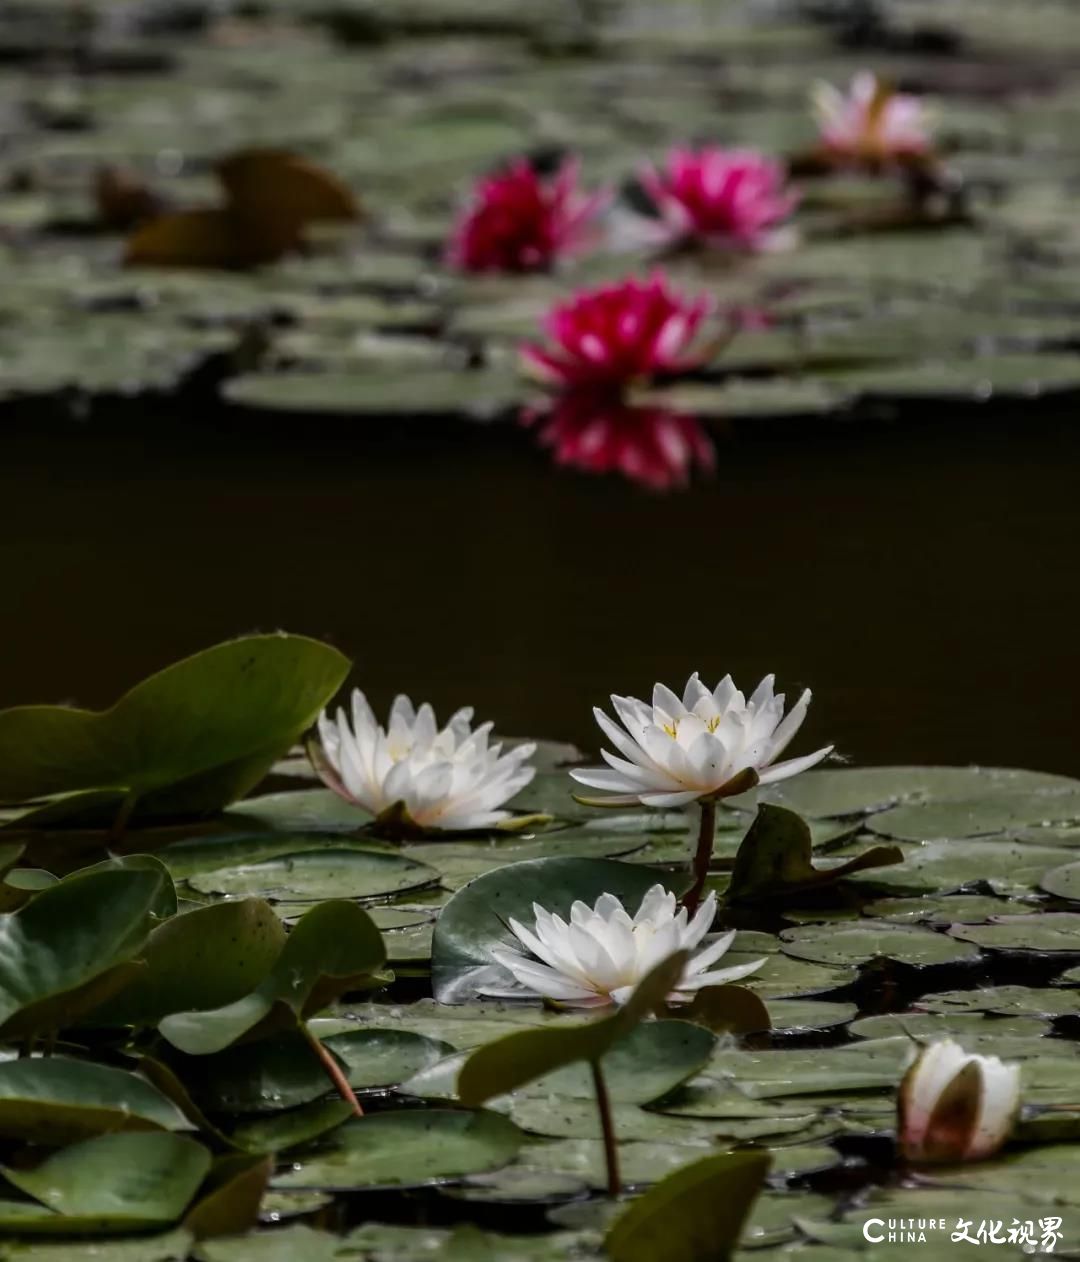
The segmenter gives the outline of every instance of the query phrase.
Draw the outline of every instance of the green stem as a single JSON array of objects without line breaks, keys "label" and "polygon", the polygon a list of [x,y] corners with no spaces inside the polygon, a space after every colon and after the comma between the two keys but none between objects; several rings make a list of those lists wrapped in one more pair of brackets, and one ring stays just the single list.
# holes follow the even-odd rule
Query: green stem
[{"label": "green stem", "polygon": [[607,1087],[599,1061],[591,1061],[590,1065],[598,1110],[601,1124],[608,1181],[608,1192],[613,1199],[621,1194],[621,1183],[619,1167],[618,1149]]},{"label": "green stem", "polygon": [[302,1023],[301,1027],[303,1034],[312,1050],[319,1059],[324,1070],[338,1092],[346,1102],[350,1104],[356,1117],[364,1117],[364,1112],[341,1068],[334,1057],[308,1028]]},{"label": "green stem", "polygon": [[132,789],[125,796],[121,802],[110,829],[108,837],[109,841],[115,843],[123,839],[129,821],[137,801],[137,793]]},{"label": "green stem", "polygon": [[708,874],[713,848],[717,805],[714,797],[700,799],[700,822],[697,846],[692,865],[693,883],[682,901],[690,919],[695,914],[700,904]]}]

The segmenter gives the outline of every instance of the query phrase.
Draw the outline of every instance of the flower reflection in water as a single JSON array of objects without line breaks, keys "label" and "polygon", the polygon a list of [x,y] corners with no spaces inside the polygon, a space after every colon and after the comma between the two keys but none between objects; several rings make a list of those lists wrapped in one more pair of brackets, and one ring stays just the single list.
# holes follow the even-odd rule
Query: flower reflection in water
[{"label": "flower reflection in water", "polygon": [[557,464],[592,473],[616,472],[652,490],[664,491],[687,486],[693,472],[710,473],[716,465],[714,444],[697,418],[662,407],[631,406],[605,392],[574,390],[557,395],[548,405],[526,409],[520,416],[521,423],[536,430],[540,445],[551,449]]}]

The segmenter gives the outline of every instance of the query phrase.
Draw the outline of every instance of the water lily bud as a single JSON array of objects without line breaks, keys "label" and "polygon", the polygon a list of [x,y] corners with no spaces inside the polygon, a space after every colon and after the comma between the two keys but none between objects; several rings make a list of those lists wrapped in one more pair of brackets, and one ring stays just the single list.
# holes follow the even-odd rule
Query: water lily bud
[{"label": "water lily bud", "polygon": [[925,1046],[900,1083],[898,1098],[898,1145],[905,1160],[918,1163],[953,1162],[979,1160],[995,1154],[1007,1140],[1018,1114],[1020,1099],[1020,1066],[1004,1063],[998,1058],[967,1053],[958,1043],[948,1038]]}]

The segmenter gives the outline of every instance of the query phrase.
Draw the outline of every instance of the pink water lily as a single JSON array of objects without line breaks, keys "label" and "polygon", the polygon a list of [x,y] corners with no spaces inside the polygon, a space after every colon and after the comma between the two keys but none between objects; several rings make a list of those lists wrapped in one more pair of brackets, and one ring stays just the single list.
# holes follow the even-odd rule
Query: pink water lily
[{"label": "pink water lily", "polygon": [[522,415],[523,423],[535,427],[541,445],[550,449],[557,464],[592,473],[617,473],[652,490],[662,491],[686,486],[693,471],[711,472],[715,465],[715,448],[698,419],[660,407],[633,407],[604,393],[574,389],[556,396],[545,410],[531,409]]},{"label": "pink water lily", "polygon": [[832,157],[850,161],[879,165],[909,160],[931,154],[933,147],[925,106],[919,97],[898,92],[871,72],[863,71],[855,76],[846,95],[831,84],[821,82],[814,87],[812,101],[818,120],[822,145]]},{"label": "pink water lily", "polygon": [[726,250],[757,251],[771,248],[782,241],[778,229],[794,208],[798,198],[786,188],[786,172],[781,164],[756,151],[709,146],[699,149],[683,147],[672,149],[662,167],[646,166],[640,173],[640,184],[658,211],[660,236],[673,243],[695,242]]},{"label": "pink water lily", "polygon": [[597,217],[611,198],[607,190],[585,195],[578,187],[580,164],[574,159],[566,159],[551,177],[542,176],[528,159],[520,158],[502,172],[480,179],[452,234],[446,253],[448,265],[467,272],[536,272],[550,269],[559,259],[588,247]]},{"label": "pink water lily", "polygon": [[524,362],[546,383],[562,387],[596,387],[616,391],[634,382],[646,382],[655,377],[689,371],[704,362],[708,350],[694,346],[703,322],[713,307],[705,297],[690,299],[670,287],[662,274],[656,272],[647,281],[632,279],[576,293],[570,300],[557,304],[542,322],[551,346],[528,344],[521,349]]}]

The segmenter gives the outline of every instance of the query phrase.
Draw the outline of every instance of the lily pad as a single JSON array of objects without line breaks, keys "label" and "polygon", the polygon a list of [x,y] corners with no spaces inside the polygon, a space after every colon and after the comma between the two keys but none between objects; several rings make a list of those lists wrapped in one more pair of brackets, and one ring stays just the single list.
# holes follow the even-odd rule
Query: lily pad
[{"label": "lily pad", "polygon": [[193,1140],[164,1132],[104,1135],[60,1150],[32,1169],[2,1168],[8,1182],[40,1203],[33,1209],[11,1202],[0,1202],[0,1228],[18,1233],[87,1234],[144,1230],[177,1221],[210,1168],[210,1154]]},{"label": "lily pad", "polygon": [[125,1130],[184,1130],[190,1125],[174,1104],[148,1082],[125,1069],[55,1055],[47,1058],[22,1059],[0,1063],[0,1131],[7,1137],[53,1146],[79,1141],[106,1132]]},{"label": "lily pad", "polygon": [[440,876],[435,869],[399,855],[378,850],[330,849],[311,850],[195,875],[188,879],[191,887],[203,893],[234,896],[250,896],[313,902],[333,898],[378,898],[437,883]]},{"label": "lily pad", "polygon": [[292,1168],[274,1178],[275,1188],[305,1188],[348,1189],[399,1186],[416,1186],[499,1168],[513,1160],[523,1140],[522,1133],[508,1119],[489,1111],[476,1111],[428,1109],[377,1114],[354,1120],[335,1131],[325,1149],[293,1163]]},{"label": "lily pad", "polygon": [[919,927],[864,920],[859,922],[830,925],[807,925],[782,931],[782,951],[795,957],[825,964],[864,963],[876,958],[886,958],[917,966],[952,963],[977,959],[978,953],[975,948],[932,930]]},{"label": "lily pad", "polygon": [[132,979],[139,966],[131,961],[146,940],[167,879],[155,867],[115,867],[74,874],[39,894],[21,910],[0,917],[0,935],[6,944],[0,963],[0,1032],[9,1036],[69,1026],[99,1005]]},{"label": "lily pad", "polygon": [[179,662],[136,686],[107,711],[93,712],[68,707],[28,706],[0,712],[0,801],[19,801],[78,790],[110,789],[143,817],[209,813],[253,788],[273,762],[307,728],[344,679],[349,663],[334,648],[303,637],[273,635],[250,637],[222,644]]},{"label": "lily pad", "polygon": [[338,900],[315,905],[290,933],[281,952],[267,976],[250,994],[220,1008],[171,1014],[160,1023],[161,1033],[184,1053],[200,1055],[221,1051],[240,1038],[248,1039],[295,1027],[297,1022],[318,1011],[338,995],[367,983],[386,959],[380,934],[368,916],[354,903]]},{"label": "lily pad", "polygon": [[877,833],[902,840],[928,840],[986,835],[1022,827],[1080,820],[1080,788],[1061,791],[1025,792],[998,792],[983,796],[896,806],[871,817],[867,825]]},{"label": "lily pad", "polygon": [[1080,913],[1049,912],[1026,916],[1000,916],[988,924],[956,925],[949,931],[951,936],[990,950],[1006,950],[1080,953]]}]

